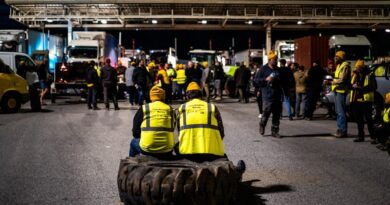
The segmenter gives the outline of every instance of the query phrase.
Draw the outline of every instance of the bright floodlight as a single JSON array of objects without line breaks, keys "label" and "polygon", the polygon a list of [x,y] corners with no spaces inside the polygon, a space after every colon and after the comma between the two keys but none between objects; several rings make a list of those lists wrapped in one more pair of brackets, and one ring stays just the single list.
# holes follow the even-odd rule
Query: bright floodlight
[{"label": "bright floodlight", "polygon": [[102,20],[101,21],[102,24],[107,24],[107,20],[104,19]]},{"label": "bright floodlight", "polygon": [[207,20],[202,20],[201,23],[203,24],[207,24]]},{"label": "bright floodlight", "polygon": [[304,22],[300,20],[296,23],[299,25],[305,24],[304,23]]},{"label": "bright floodlight", "polygon": [[46,20],[48,23],[52,23],[54,21],[52,19],[48,19]]},{"label": "bright floodlight", "polygon": [[390,33],[390,29],[385,29],[385,32]]},{"label": "bright floodlight", "polygon": [[152,20],[152,24],[157,24],[159,22],[156,20]]},{"label": "bright floodlight", "polygon": [[252,20],[248,20],[250,21],[246,21],[248,22],[246,23],[250,25],[254,23],[253,22]]}]

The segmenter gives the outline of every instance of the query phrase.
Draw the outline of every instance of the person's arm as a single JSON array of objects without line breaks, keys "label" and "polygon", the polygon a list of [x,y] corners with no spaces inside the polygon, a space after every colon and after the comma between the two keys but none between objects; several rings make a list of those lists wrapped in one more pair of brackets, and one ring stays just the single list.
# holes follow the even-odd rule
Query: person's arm
[{"label": "person's arm", "polygon": [[369,83],[368,85],[363,87],[362,90],[365,93],[372,92],[376,90],[377,89],[377,85],[376,78],[374,74],[369,74]]},{"label": "person's arm", "polygon": [[224,128],[222,118],[220,113],[217,107],[215,105],[215,116],[217,120],[218,128],[220,132],[221,138],[223,139],[225,135],[224,132]]},{"label": "person's arm", "polygon": [[132,130],[134,139],[135,138],[140,138],[141,132],[141,126],[143,119],[143,115],[142,106],[141,109],[140,107],[134,117],[133,122],[133,128]]},{"label": "person's arm", "polygon": [[265,79],[269,76],[264,75],[266,74],[264,70],[265,69],[261,69],[260,73],[259,74],[259,87],[262,88],[267,86],[268,85],[268,81]]},{"label": "person's arm", "polygon": [[350,70],[349,66],[345,66],[341,71],[340,70],[339,77],[334,79],[333,82],[334,85],[338,85],[346,83],[349,79],[350,74]]}]

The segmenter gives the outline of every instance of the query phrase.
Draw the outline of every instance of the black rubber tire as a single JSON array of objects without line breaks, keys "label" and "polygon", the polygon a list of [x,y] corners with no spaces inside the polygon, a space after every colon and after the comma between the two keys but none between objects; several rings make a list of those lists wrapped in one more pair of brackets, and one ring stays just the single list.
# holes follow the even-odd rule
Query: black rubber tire
[{"label": "black rubber tire", "polygon": [[4,112],[9,113],[14,113],[19,111],[21,107],[21,100],[19,95],[12,93],[8,93],[4,95],[1,102],[1,107]]},{"label": "black rubber tire", "polygon": [[229,160],[216,160],[212,162],[197,163],[187,160],[161,161],[145,156],[138,156],[135,158],[128,158],[121,160],[117,180],[120,199],[126,205],[136,205],[147,204],[145,205],[166,204],[207,205],[221,205],[236,204],[235,200],[238,186],[242,176],[240,172],[236,171],[235,166]]}]

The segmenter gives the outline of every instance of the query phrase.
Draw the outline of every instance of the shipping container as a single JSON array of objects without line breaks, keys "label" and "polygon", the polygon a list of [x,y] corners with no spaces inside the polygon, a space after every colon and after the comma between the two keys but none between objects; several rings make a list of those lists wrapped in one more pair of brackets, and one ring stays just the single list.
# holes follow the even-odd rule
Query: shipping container
[{"label": "shipping container", "polygon": [[296,62],[305,67],[305,69],[312,67],[312,63],[316,60],[320,60],[320,66],[324,67],[328,64],[327,63],[329,56],[329,37],[327,36],[308,36],[296,39],[295,40],[295,50],[294,54],[295,62]]}]

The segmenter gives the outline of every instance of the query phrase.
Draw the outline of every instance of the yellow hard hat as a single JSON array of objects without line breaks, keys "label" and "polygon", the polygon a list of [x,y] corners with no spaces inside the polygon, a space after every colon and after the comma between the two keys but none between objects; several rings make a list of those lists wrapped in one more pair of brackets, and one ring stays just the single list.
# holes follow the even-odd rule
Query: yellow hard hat
[{"label": "yellow hard hat", "polygon": [[274,52],[271,50],[270,50],[267,57],[268,57],[268,60],[275,59],[277,58],[277,55],[274,53],[276,52]]},{"label": "yellow hard hat", "polygon": [[201,89],[199,85],[195,82],[192,82],[188,85],[187,90],[188,91],[201,91]]},{"label": "yellow hard hat", "polygon": [[208,68],[208,62],[206,61],[201,63],[203,64],[202,65],[204,68]]},{"label": "yellow hard hat", "polygon": [[362,60],[357,60],[355,64],[355,68],[363,68],[364,66],[364,61]]},{"label": "yellow hard hat", "polygon": [[154,68],[156,66],[154,62],[150,62],[148,65],[148,68]]},{"label": "yellow hard hat", "polygon": [[150,93],[150,100],[153,101],[163,101],[165,98],[165,92],[161,87],[157,86],[153,86],[151,89],[149,95]]},{"label": "yellow hard hat", "polygon": [[341,59],[344,59],[346,54],[344,51],[340,50],[341,51],[337,51],[335,55],[337,57]]},{"label": "yellow hard hat", "polygon": [[386,94],[385,97],[385,104],[390,104],[390,92]]}]

